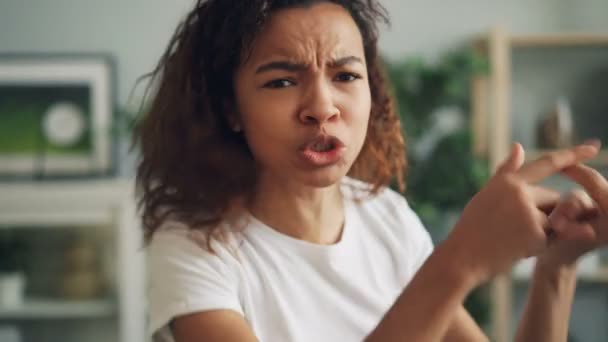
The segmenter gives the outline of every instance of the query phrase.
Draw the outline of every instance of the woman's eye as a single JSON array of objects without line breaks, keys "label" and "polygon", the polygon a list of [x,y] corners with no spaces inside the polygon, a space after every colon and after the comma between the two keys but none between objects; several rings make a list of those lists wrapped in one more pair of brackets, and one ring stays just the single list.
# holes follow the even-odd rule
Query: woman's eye
[{"label": "woman's eye", "polygon": [[286,79],[276,79],[278,80],[273,80],[265,84],[264,83],[264,88],[269,88],[273,89],[278,88],[283,88],[288,87],[294,85],[294,82],[291,81]]},{"label": "woman's eye", "polygon": [[341,73],[337,75],[335,79],[340,82],[351,82],[358,79],[361,79],[361,76],[354,73]]}]

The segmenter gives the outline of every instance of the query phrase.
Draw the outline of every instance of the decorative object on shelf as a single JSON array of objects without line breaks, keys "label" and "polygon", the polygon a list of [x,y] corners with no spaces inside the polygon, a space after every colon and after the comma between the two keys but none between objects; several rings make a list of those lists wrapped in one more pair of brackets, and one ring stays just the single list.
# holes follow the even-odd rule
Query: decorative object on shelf
[{"label": "decorative object on shelf", "polygon": [[0,341],[5,342],[20,342],[22,341],[22,337],[20,331],[17,326],[13,325],[0,325]]},{"label": "decorative object on shelf", "polygon": [[5,177],[20,178],[33,178],[81,176],[92,176],[108,174],[112,167],[112,161],[113,83],[113,67],[110,59],[103,56],[87,56],[54,55],[46,56],[24,55],[0,55],[0,175]]},{"label": "decorative object on shelf", "polygon": [[26,280],[22,265],[22,257],[23,247],[10,229],[4,229],[0,231],[0,308],[13,308],[22,305],[24,298],[24,292]]},{"label": "decorative object on shelf", "polygon": [[91,240],[82,237],[74,240],[69,244],[64,253],[63,260],[63,269],[60,277],[59,290],[61,297],[68,299],[73,299],[77,300],[90,299],[98,297],[102,294],[104,289],[103,278],[99,269],[98,252],[95,245]]},{"label": "decorative object on shelf", "polygon": [[12,308],[21,306],[23,303],[25,283],[25,277],[23,272],[19,272],[15,272],[7,273],[0,273],[0,307],[8,307]]},{"label": "decorative object on shelf", "polygon": [[565,148],[573,145],[574,139],[574,132],[572,112],[569,102],[565,97],[561,97],[556,102],[552,110],[541,122],[539,126],[538,139],[538,146],[545,149],[554,149]]},{"label": "decorative object on shelf", "polygon": [[44,134],[49,142],[58,146],[73,146],[82,138],[85,132],[85,117],[81,108],[74,104],[69,102],[58,102],[49,108],[44,115],[43,120],[43,128]]}]

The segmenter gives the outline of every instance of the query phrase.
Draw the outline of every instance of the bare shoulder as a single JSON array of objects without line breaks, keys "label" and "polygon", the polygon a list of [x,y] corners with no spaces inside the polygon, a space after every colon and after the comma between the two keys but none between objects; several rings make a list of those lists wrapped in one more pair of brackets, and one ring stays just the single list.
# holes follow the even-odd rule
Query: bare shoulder
[{"label": "bare shoulder", "polygon": [[174,319],[171,325],[173,335],[176,342],[196,342],[201,341],[216,342],[234,341],[251,342],[258,341],[245,319],[238,313],[232,310],[212,310],[214,311],[199,312],[180,316]]}]

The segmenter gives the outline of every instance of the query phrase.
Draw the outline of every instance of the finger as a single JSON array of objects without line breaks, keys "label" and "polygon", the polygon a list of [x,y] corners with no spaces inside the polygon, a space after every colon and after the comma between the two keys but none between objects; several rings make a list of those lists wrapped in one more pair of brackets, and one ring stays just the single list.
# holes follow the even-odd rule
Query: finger
[{"label": "finger", "polygon": [[586,241],[593,242],[597,237],[597,232],[590,223],[581,223],[570,221],[559,221],[554,223],[552,221],[550,224],[552,228],[555,233],[555,238],[562,240],[579,241]]},{"label": "finger", "polygon": [[536,183],[566,168],[577,164],[581,162],[592,158],[596,156],[598,152],[598,148],[594,145],[578,145],[578,146],[568,149],[561,150],[550,153],[520,168],[518,175],[525,181],[531,183]]},{"label": "finger", "polygon": [[603,212],[608,213],[608,181],[596,170],[583,164],[578,164],[564,169],[562,173],[582,186],[589,195],[599,206]]},{"label": "finger", "polygon": [[569,225],[569,223],[576,223],[577,216],[583,212],[584,206],[580,198],[575,195],[570,194],[565,198],[560,201],[549,216],[549,226],[560,236]]},{"label": "finger", "polygon": [[572,201],[574,207],[569,214],[569,219],[582,223],[591,222],[597,219],[600,213],[598,206],[588,194],[584,190],[578,189],[574,189],[569,195],[570,201]]},{"label": "finger", "polygon": [[584,142],[585,145],[590,145],[594,146],[598,148],[598,150],[601,149],[602,143],[599,139],[589,139]]},{"label": "finger", "polygon": [[584,191],[580,189],[575,189],[564,196],[562,200],[559,203],[557,208],[558,212],[563,214],[570,220],[576,220],[580,217],[585,213],[596,209],[596,205],[589,195]]},{"label": "finger", "polygon": [[515,172],[520,169],[523,164],[525,160],[525,152],[522,146],[518,143],[514,143],[512,147],[509,155],[505,161],[497,168],[497,173],[510,173]]},{"label": "finger", "polygon": [[545,241],[544,239],[545,244],[554,238],[556,234],[553,230],[550,223],[547,215],[539,211],[538,211],[534,217],[535,219],[535,224],[537,227],[541,227],[544,233]]},{"label": "finger", "polygon": [[565,234],[566,230],[579,229],[583,229],[582,226],[590,223],[591,219],[587,214],[596,210],[595,204],[591,198],[583,191],[579,190],[574,190],[563,197],[558,203],[555,209],[549,216],[549,225],[558,236]]},{"label": "finger", "polygon": [[549,189],[538,186],[531,186],[529,190],[534,202],[539,210],[545,213],[545,215],[549,215],[556,207],[560,199],[560,193],[554,190]]}]

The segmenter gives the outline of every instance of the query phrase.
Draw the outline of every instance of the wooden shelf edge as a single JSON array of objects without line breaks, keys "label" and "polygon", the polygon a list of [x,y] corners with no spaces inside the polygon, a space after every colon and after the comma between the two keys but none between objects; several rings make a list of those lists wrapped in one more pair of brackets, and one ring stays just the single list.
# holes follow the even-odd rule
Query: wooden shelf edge
[{"label": "wooden shelf edge", "polygon": [[[592,274],[583,273],[577,276],[578,281],[586,283],[608,284],[608,270],[604,269],[601,269]],[[521,275],[523,274],[512,274],[511,279],[516,283],[520,284],[529,282],[532,278],[532,274]]]},{"label": "wooden shelf edge", "polygon": [[585,33],[564,33],[562,34],[538,35],[516,35],[510,37],[510,44],[514,47],[549,47],[572,46],[589,46],[604,45],[608,46],[608,35]]},{"label": "wooden shelf edge", "polygon": [[0,319],[50,319],[73,318],[82,318],[103,317],[110,316],[116,313],[118,308],[112,300],[106,299],[76,301],[39,299],[26,299],[24,303],[15,307],[0,307]]}]

